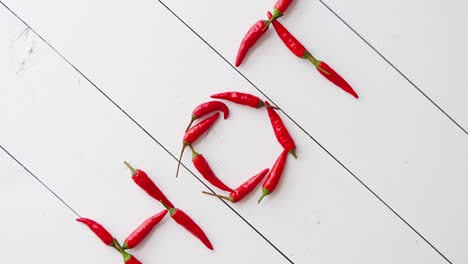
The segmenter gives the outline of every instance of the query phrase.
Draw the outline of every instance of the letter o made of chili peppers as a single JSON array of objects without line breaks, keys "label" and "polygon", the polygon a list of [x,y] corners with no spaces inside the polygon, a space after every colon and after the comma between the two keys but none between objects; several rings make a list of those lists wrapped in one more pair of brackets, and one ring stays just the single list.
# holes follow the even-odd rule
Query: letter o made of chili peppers
[{"label": "letter o made of chili peppers", "polygon": [[[284,169],[288,153],[292,154],[296,159],[296,145],[279,115],[275,110],[278,108],[254,95],[240,92],[230,91],[211,95],[212,98],[230,101],[236,104],[248,106],[255,109],[266,108],[269,119],[278,142],[283,147],[283,151],[274,164],[271,169],[266,168],[243,183],[235,189],[230,188],[219,179],[211,168],[204,156],[197,152],[191,144],[185,144],[187,138],[191,138],[186,133],[184,137],[184,147],[189,146],[192,151],[192,161],[194,166],[201,175],[212,185],[224,191],[229,192],[229,196],[221,195],[204,191],[202,193],[224,199],[233,203],[237,203],[254,190],[265,177],[267,178],[262,189],[262,196],[259,201],[260,202],[265,196],[270,194],[275,190]],[[209,117],[200,123],[199,125],[204,123],[212,117]],[[199,105],[203,106],[213,102],[213,101]],[[213,124],[205,125],[206,129]],[[193,129],[189,127],[189,132]],[[219,110],[215,108],[213,111]]]}]

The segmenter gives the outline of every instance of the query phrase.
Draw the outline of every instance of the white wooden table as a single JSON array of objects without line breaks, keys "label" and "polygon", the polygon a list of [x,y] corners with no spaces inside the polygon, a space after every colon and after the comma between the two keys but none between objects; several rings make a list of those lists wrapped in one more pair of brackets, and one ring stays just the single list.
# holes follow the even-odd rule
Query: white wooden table
[{"label": "white wooden table", "polygon": [[[122,263],[121,257],[110,248],[103,246],[89,230],[74,221],[79,216],[90,217],[103,223],[120,241],[145,218],[163,209],[160,205],[136,187],[122,161],[127,160],[148,172],[175,204],[190,214],[205,229],[216,249],[212,252],[206,250],[200,242],[167,218],[134,254],[145,263],[393,263],[468,263],[468,179],[468,96],[466,67],[468,39],[467,1],[446,1],[297,0],[281,20],[314,54],[330,63],[355,87],[361,97],[358,101],[322,79],[307,62],[295,59],[271,29],[238,70],[232,66],[240,40],[250,26],[272,8],[274,1],[84,0],[0,0],[0,203],[2,263]],[[284,111],[282,115],[298,146],[298,160],[289,159],[281,187],[257,206],[258,190],[240,204],[228,204],[200,193],[209,190],[192,165],[188,151],[183,159],[185,166],[177,180],[174,175],[183,130],[194,106],[208,99],[209,94],[229,90],[245,91],[271,100]],[[214,170],[230,185],[235,186],[272,163],[280,152],[264,112],[231,106],[231,118],[218,123],[196,148],[209,158]]]}]

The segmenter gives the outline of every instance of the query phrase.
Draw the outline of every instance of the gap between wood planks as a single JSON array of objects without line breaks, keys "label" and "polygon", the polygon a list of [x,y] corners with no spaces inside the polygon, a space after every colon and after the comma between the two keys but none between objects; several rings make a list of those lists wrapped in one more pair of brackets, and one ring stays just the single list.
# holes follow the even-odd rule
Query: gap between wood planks
[{"label": "gap between wood planks", "polygon": [[[434,250],[449,263],[453,263],[420,233],[413,227],[401,216],[360,179],[347,167],[339,160],[290,116],[281,108],[281,112],[289,119],[311,139],[324,151],[352,176],[367,190],[414,232],[430,246]],[[32,28],[20,17],[4,3],[0,1],[2,5],[35,34],[76,71],[103,95],[107,99],[125,115],[136,125],[171,156],[176,160],[178,159],[141,125],[85,75],[56,49]],[[199,34],[183,20],[162,1],[156,0],[182,23],[233,69],[255,88],[259,92],[271,102],[276,105],[270,98],[221,54]],[[323,2],[319,0],[325,7],[344,23],[351,30],[357,35],[372,49],[383,59],[389,64],[413,86],[417,89],[431,102],[455,124],[467,134],[466,130],[457,123],[451,117],[423,92],[409,79],[358,33],[351,27],[329,7]],[[278,248],[224,200],[219,200],[228,207],[289,262],[294,264],[294,262],[290,259]],[[3,150],[20,165],[40,183],[45,187],[58,199],[74,213],[78,215],[76,211],[71,207],[52,190],[46,185],[18,160],[0,145],[0,148]],[[214,191],[207,185],[187,167],[182,163],[181,165],[209,190],[214,193]]]},{"label": "gap between wood planks", "polygon": [[317,0],[334,15],[349,29],[365,43],[369,47],[392,68],[401,76],[407,81],[422,95],[431,103],[453,123],[466,134],[468,134],[468,131],[464,128],[451,116],[444,110],[432,99],[423,91],[408,77],[398,68],[390,61],[368,41],[340,16],[322,0]]}]

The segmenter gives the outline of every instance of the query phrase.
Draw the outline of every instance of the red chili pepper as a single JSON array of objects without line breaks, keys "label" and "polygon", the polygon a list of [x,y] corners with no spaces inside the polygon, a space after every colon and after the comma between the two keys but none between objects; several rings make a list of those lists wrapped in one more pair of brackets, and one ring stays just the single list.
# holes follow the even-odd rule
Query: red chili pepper
[{"label": "red chili pepper", "polygon": [[103,243],[109,246],[113,246],[114,242],[114,239],[112,235],[101,225],[95,221],[87,218],[79,218],[75,220],[88,226],[91,230],[93,232],[103,241]]},{"label": "red chili pepper", "polygon": [[215,174],[204,157],[204,156],[196,152],[193,147],[189,145],[192,151],[192,161],[195,167],[205,179],[213,185],[223,190],[228,191],[232,191],[232,189],[223,183]]},{"label": "red chili pepper", "polygon": [[324,70],[330,73],[326,75],[323,71],[319,70],[318,72],[334,84],[350,94],[357,99],[359,97],[358,95],[350,85],[333,69],[327,64],[323,61],[319,61],[319,67]]},{"label": "red chili pepper", "polygon": [[227,119],[229,114],[229,110],[227,106],[223,103],[218,101],[209,101],[198,106],[193,110],[190,123],[189,124],[186,129],[186,131],[188,130],[194,121],[212,112],[217,111],[222,111],[224,115],[224,119]]},{"label": "red chili pepper", "polygon": [[219,117],[219,113],[215,113],[202,121],[188,130],[185,134],[183,140],[183,144],[180,155],[179,159],[176,174],[176,178],[178,175],[182,156],[186,147],[190,145],[194,142],[213,125]]},{"label": "red chili pepper", "polygon": [[240,92],[226,92],[222,93],[211,95],[211,98],[221,99],[230,101],[239,104],[249,106],[253,108],[261,108],[265,106],[264,101],[262,100],[258,97],[254,95]]},{"label": "red chili pepper", "polygon": [[263,20],[260,20],[249,29],[249,30],[242,41],[239,49],[238,52],[235,64],[236,67],[239,67],[249,50],[260,38],[266,31],[262,29],[265,27],[267,21]]},{"label": "red chili pepper", "polygon": [[170,213],[171,217],[180,225],[182,226],[200,240],[205,246],[211,250],[213,250],[213,247],[211,243],[206,235],[203,231],[185,212],[180,209],[171,207],[163,202],[162,200],[161,202],[166,208]]},{"label": "red chili pepper", "polygon": [[[317,59],[291,34],[281,23],[276,20],[272,22],[277,33],[282,40],[285,44],[296,56],[309,60],[316,68],[320,73],[337,86],[349,93],[354,97],[358,98],[357,94],[349,84],[335,71],[325,63]],[[271,20],[272,14],[268,11],[268,16]]]},{"label": "red chili pepper", "polygon": [[273,16],[271,17],[264,28],[265,30],[269,25],[269,24],[273,22],[275,20],[284,15],[285,11],[286,11],[293,0],[278,0],[275,5],[274,8]]},{"label": "red chili pepper", "polygon": [[135,183],[142,189],[147,192],[150,196],[159,201],[162,200],[167,204],[171,206],[173,206],[173,204],[168,200],[164,194],[149,177],[144,171],[137,169],[133,168],[128,162],[124,161],[125,165],[131,170],[132,174],[132,178]]},{"label": "red chili pepper", "polygon": [[[267,107],[267,111],[269,116],[270,122],[273,128],[276,137],[279,143],[282,145],[283,149],[290,153],[296,158],[297,158],[296,151],[296,147],[295,143],[293,139],[289,133],[282,120],[278,114],[274,109],[270,108]],[[266,105],[269,106],[269,102],[265,102]]]},{"label": "red chili pepper", "polygon": [[[275,20],[272,21],[272,22],[275,29],[278,35],[285,44],[290,50],[293,54],[300,58],[305,58],[306,54],[307,53],[308,53],[307,49],[294,37],[282,24]],[[272,14],[268,11],[268,18],[271,19],[273,18]]]},{"label": "red chili pepper", "polygon": [[229,197],[224,196],[211,193],[203,191],[204,194],[206,194],[217,197],[225,199],[230,201],[233,203],[235,203],[241,200],[255,188],[269,171],[269,169],[265,169],[245,182],[240,186],[238,188],[231,192]]},{"label": "red chili pepper", "polygon": [[151,231],[164,217],[167,213],[169,211],[165,210],[147,219],[136,229],[127,237],[124,243],[123,248],[124,250],[129,249],[131,249],[137,246],[141,241],[147,237],[147,236]]},{"label": "red chili pepper", "polygon": [[284,150],[275,162],[266,180],[263,185],[262,191],[262,195],[259,200],[258,203],[260,203],[264,197],[272,193],[276,188],[283,172],[287,158],[287,153],[289,153],[285,150]]},{"label": "red chili pepper", "polygon": [[131,255],[127,253],[124,257],[124,263],[127,264],[142,264],[137,258],[132,255]]}]

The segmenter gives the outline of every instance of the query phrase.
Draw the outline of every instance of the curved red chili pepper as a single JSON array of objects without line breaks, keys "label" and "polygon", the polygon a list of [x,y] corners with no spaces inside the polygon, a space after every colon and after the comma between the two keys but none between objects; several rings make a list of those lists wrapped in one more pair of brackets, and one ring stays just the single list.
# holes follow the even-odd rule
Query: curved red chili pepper
[{"label": "curved red chili pepper", "polygon": [[203,193],[213,196],[225,199],[230,201],[233,203],[235,203],[241,200],[253,190],[261,181],[269,171],[268,167],[262,171],[245,182],[240,186],[230,193],[230,196],[228,197],[207,192],[203,191]]},{"label": "curved red chili pepper", "polygon": [[103,243],[111,247],[114,243],[114,239],[112,235],[101,225],[95,221],[87,218],[79,218],[75,220],[84,224],[90,228],[92,232],[93,232],[101,239]]},{"label": "curved red chili pepper", "polygon": [[144,240],[151,231],[164,217],[167,213],[169,211],[165,210],[147,219],[136,229],[127,237],[123,245],[123,249],[125,250],[127,249],[131,249],[135,247],[143,240]]},{"label": "curved red chili pepper", "polygon": [[171,217],[180,225],[182,226],[200,240],[205,246],[211,250],[213,250],[213,247],[211,243],[206,235],[203,231],[185,212],[180,209],[171,207],[166,204],[162,201],[161,202],[166,208],[170,213]]},{"label": "curved red chili pepper", "polygon": [[253,108],[261,108],[265,106],[264,101],[262,100],[258,97],[254,95],[240,92],[226,92],[222,93],[211,95],[211,98],[221,99],[230,101],[239,104],[249,106]]},{"label": "curved red chili pepper", "polygon": [[125,256],[124,257],[124,263],[127,264],[142,264],[137,258],[132,255],[128,254]]},{"label": "curved red chili pepper", "polygon": [[[293,139],[289,133],[282,120],[278,114],[274,109],[267,107],[267,111],[269,116],[270,122],[273,128],[276,137],[279,143],[282,145],[283,149],[290,153],[296,158],[297,158],[296,151],[296,147],[295,143]],[[264,103],[268,106],[271,105],[267,102]]]},{"label": "curved red chili pepper", "polygon": [[167,204],[171,206],[173,206],[173,204],[168,200],[164,194],[149,177],[144,171],[137,169],[133,168],[128,162],[124,161],[124,164],[131,170],[132,174],[132,178],[135,183],[152,197],[158,201],[162,200]]},{"label": "curved red chili pepper", "polygon": [[[287,29],[278,21],[274,20],[272,23],[277,33],[282,40],[289,49],[297,56],[308,60],[314,65],[321,75],[322,75],[337,86],[352,95],[353,97],[357,98],[359,97],[352,87],[335,71],[332,68],[322,61],[316,59]],[[271,20],[272,14],[268,11],[268,16]]]},{"label": "curved red chili pepper", "polygon": [[192,161],[195,167],[205,179],[213,185],[225,191],[233,191],[233,190],[222,182],[215,174],[204,157],[204,156],[196,152],[190,144],[190,147],[192,151]]},{"label": "curved red chili pepper", "polygon": [[269,24],[273,22],[275,20],[284,15],[285,11],[287,10],[289,6],[293,1],[294,0],[278,0],[275,5],[274,8],[273,16],[270,18],[269,16],[269,20],[264,28],[265,30],[269,25]]},{"label": "curved red chili pepper", "polygon": [[185,134],[183,140],[183,144],[179,158],[178,163],[176,174],[176,178],[178,175],[182,156],[186,147],[190,145],[194,142],[213,125],[219,117],[219,113],[215,113],[202,121],[188,130]]},{"label": "curved red chili pepper", "polygon": [[193,110],[190,123],[189,124],[186,129],[187,132],[188,130],[194,121],[212,112],[217,111],[222,111],[224,115],[224,119],[227,119],[229,115],[229,110],[227,106],[223,103],[218,101],[208,101],[210,102],[203,103],[198,106]]},{"label": "curved red chili pepper", "polygon": [[357,99],[360,97],[358,95],[351,86],[333,69],[327,64],[323,61],[319,61],[319,67],[328,72],[330,74],[327,74],[320,70],[317,71],[334,84],[350,94]]},{"label": "curved red chili pepper", "polygon": [[266,180],[263,185],[262,191],[262,195],[259,200],[258,203],[260,203],[264,197],[272,193],[276,188],[283,172],[287,158],[288,151],[284,150],[275,162]]},{"label": "curved red chili pepper", "polygon": [[249,30],[242,41],[236,58],[235,66],[237,67],[241,64],[249,50],[260,38],[266,31],[262,30],[265,26],[267,21],[263,20],[260,20],[249,29]]}]

